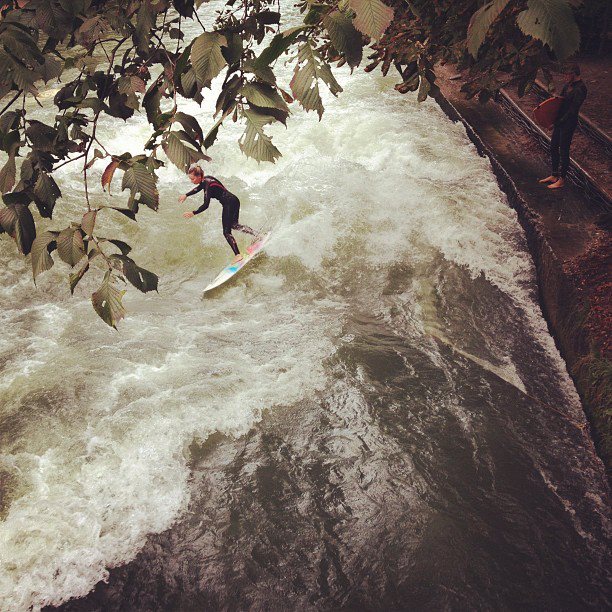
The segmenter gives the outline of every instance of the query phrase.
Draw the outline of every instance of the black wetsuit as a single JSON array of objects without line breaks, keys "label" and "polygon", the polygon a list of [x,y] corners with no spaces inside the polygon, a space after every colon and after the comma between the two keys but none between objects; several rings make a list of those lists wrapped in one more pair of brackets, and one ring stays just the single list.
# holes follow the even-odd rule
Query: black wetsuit
[{"label": "black wetsuit", "polygon": [[587,88],[581,79],[567,84],[563,88],[560,96],[564,98],[555,123],[550,146],[551,157],[552,175],[558,177],[565,178],[570,163],[570,147],[573,135],[579,121],[579,110],[587,95]]},{"label": "black wetsuit", "polygon": [[240,202],[237,196],[228,191],[219,180],[211,176],[204,176],[202,180],[196,187],[185,195],[190,196],[204,190],[204,201],[202,206],[192,212],[196,215],[206,210],[209,206],[211,198],[217,199],[223,206],[222,219],[223,230],[224,236],[232,249],[235,255],[239,255],[239,250],[235,240],[231,233],[233,229],[256,236],[256,233],[250,227],[238,224],[239,216]]}]

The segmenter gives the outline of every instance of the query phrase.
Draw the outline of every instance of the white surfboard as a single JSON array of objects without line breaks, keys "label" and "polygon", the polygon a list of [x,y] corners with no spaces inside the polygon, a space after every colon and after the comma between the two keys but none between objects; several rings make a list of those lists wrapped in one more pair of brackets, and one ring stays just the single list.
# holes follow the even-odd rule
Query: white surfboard
[{"label": "white surfboard", "polygon": [[267,232],[251,244],[246,250],[247,252],[241,261],[231,264],[224,268],[219,274],[204,290],[205,293],[219,286],[227,281],[231,278],[248,263],[256,257],[261,251],[267,242],[272,232]]}]

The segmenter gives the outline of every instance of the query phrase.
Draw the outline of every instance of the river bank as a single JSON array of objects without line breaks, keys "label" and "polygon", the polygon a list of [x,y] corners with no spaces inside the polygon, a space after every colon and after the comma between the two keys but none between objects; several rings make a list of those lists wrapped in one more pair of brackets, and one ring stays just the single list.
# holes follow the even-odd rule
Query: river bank
[{"label": "river bank", "polygon": [[517,123],[494,101],[482,106],[476,99],[467,100],[460,91],[461,81],[454,79],[454,70],[442,66],[438,73],[440,92],[438,102],[450,119],[463,122],[469,136],[481,154],[489,157],[500,186],[517,212],[536,265],[540,302],[548,324],[580,395],[591,426],[597,449],[605,464],[609,477],[612,464],[612,419],[608,411],[612,402],[612,364],[610,360],[612,317],[611,283],[607,272],[612,264],[612,235],[610,231],[610,209],[589,200],[580,188],[568,183],[564,189],[556,191],[548,190],[538,183],[538,179],[549,174],[548,157],[535,138]]}]

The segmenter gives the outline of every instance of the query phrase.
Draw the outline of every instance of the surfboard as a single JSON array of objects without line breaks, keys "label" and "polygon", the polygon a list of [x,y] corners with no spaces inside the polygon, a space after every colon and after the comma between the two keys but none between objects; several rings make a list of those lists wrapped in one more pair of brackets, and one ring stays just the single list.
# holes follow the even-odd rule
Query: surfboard
[{"label": "surfboard", "polygon": [[556,119],[564,98],[558,97],[552,97],[545,100],[536,107],[533,111],[533,116],[536,123],[541,127],[545,129],[550,129],[553,125]]},{"label": "surfboard", "polygon": [[218,275],[204,290],[205,293],[221,285],[226,282],[242,269],[260,253],[270,237],[271,232],[267,232],[248,246],[246,250],[247,252],[241,261],[226,266]]}]

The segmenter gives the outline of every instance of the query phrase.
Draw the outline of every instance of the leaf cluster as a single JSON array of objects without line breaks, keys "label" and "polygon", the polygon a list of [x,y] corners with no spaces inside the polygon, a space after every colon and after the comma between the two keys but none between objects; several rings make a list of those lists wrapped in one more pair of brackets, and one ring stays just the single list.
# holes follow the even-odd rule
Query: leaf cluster
[{"label": "leaf cluster", "polygon": [[435,95],[435,68],[437,64],[453,63],[466,75],[463,90],[468,97],[478,96],[481,101],[486,101],[502,87],[513,84],[518,86],[520,95],[530,88],[540,73],[546,81],[550,79],[550,71],[577,51],[580,45],[580,33],[574,16],[580,0],[451,0],[392,0],[388,2],[395,12],[395,17],[370,56],[372,62],[365,70],[370,70],[380,65],[384,74],[394,65],[404,79],[396,88],[400,93],[419,90],[419,99],[423,100],[428,95]]},{"label": "leaf cluster", "polygon": [[[326,59],[331,51],[354,67],[359,64],[367,37],[379,38],[393,13],[381,0],[350,0],[344,6],[313,4],[301,27],[280,31],[281,15],[275,0],[231,0],[215,15],[201,1],[187,0],[23,0],[3,6],[0,16],[0,102],[0,146],[7,156],[0,173],[0,189],[5,207],[0,211],[0,231],[11,236],[22,254],[31,256],[34,278],[53,267],[55,255],[73,269],[67,278],[72,292],[83,278],[97,269],[102,275],[101,287],[92,295],[93,308],[113,328],[124,315],[122,283],[130,283],[144,293],[157,288],[157,276],[134,263],[128,243],[102,235],[105,215],[121,214],[135,221],[142,206],[155,211],[160,206],[156,171],[169,161],[184,172],[194,162],[210,159],[204,151],[213,145],[225,120],[241,121],[246,128],[238,144],[245,155],[260,161],[275,161],[280,155],[265,127],[273,123],[286,124],[290,104],[296,101],[307,111],[324,112],[320,89],[324,85],[335,95],[341,91]],[[57,181],[56,170],[68,164],[77,164],[83,173],[84,213],[67,227],[37,231],[42,219],[51,219],[63,188]],[[137,113],[144,113],[152,129],[143,155],[109,150],[97,132],[102,116],[127,122]],[[213,125],[205,133],[197,118],[179,109],[181,99],[193,99],[200,104],[215,78],[223,79]],[[279,58],[293,49],[294,77],[283,89],[273,70]],[[104,200],[104,190],[110,196],[112,180],[120,172],[122,191],[128,192],[125,204],[116,207]],[[203,30],[191,40],[185,40],[183,24],[187,18],[199,21]],[[26,100],[33,97],[47,110],[44,122],[27,110]],[[41,94],[41,83],[62,82],[52,100]],[[91,167],[97,163],[105,163],[100,185],[91,184]],[[209,13],[206,27],[195,11]]]},{"label": "leaf cluster", "polygon": [[[245,129],[238,143],[245,156],[273,163],[281,154],[266,131],[271,124],[286,124],[292,103],[323,117],[322,87],[336,95],[342,91],[330,66],[347,64],[352,70],[362,63],[365,49],[370,45],[368,71],[380,66],[385,75],[393,65],[403,77],[396,89],[402,93],[416,90],[419,101],[436,94],[435,67],[438,62],[454,62],[471,72],[463,90],[484,100],[502,84],[499,74],[528,85],[540,69],[574,51],[579,42],[569,0],[491,0],[484,4],[476,0],[300,0],[298,6],[303,18],[301,25],[283,30],[278,0],[230,0],[216,13],[201,0],[19,0],[0,9],[0,145],[6,160],[0,171],[0,189],[5,207],[0,210],[0,231],[12,236],[20,253],[31,256],[34,277],[52,267],[54,253],[74,270],[68,277],[71,292],[86,274],[100,273],[101,286],[92,296],[93,308],[113,328],[125,313],[121,284],[129,283],[144,292],[157,289],[157,277],[132,261],[128,243],[101,235],[105,215],[121,214],[135,222],[142,207],[156,211],[159,205],[157,169],[169,162],[185,172],[192,163],[207,159],[225,121],[241,122]],[[68,164],[77,164],[84,179],[83,215],[65,228],[36,232],[42,219],[51,219],[63,188],[54,172]],[[109,150],[96,129],[102,116],[128,122],[137,114],[145,114],[151,130],[143,155]],[[198,118],[180,109],[182,99],[201,103],[216,79],[222,83],[209,129],[203,130]],[[109,203],[112,180],[118,172],[127,199],[121,207]],[[281,58],[294,66],[290,83],[279,83],[275,69]],[[26,99],[33,98],[48,111],[43,122],[27,111]],[[185,40],[185,20],[197,20],[203,29],[191,40]],[[41,84],[59,80],[61,85],[52,99],[40,93]],[[100,185],[91,185],[90,170],[95,163],[105,163]]]}]

